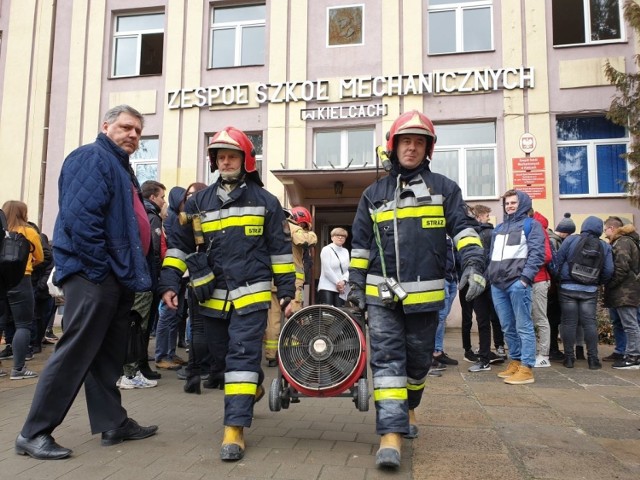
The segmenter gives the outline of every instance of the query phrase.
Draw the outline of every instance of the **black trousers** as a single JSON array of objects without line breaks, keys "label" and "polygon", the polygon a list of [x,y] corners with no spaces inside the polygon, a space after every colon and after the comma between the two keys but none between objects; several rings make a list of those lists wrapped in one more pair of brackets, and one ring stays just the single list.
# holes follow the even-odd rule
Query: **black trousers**
[{"label": "black trousers", "polygon": [[120,285],[111,273],[99,286],[78,275],[73,275],[63,283],[65,298],[64,333],[40,376],[28,416],[21,432],[24,437],[31,438],[40,434],[50,434],[64,419],[84,382],[86,399],[92,434],[117,428],[123,424],[127,417],[127,411],[122,407],[120,392],[115,383],[121,374],[126,352],[129,312],[133,306],[134,293]]}]

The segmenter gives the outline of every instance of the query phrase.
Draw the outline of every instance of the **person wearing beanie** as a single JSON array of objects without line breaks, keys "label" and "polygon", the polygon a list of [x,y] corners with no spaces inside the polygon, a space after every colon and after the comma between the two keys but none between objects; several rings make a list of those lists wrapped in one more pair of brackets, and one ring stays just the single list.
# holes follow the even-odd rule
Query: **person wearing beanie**
[{"label": "person wearing beanie", "polygon": [[566,238],[566,236],[573,234],[576,230],[576,226],[571,218],[571,214],[567,212],[564,214],[564,218],[559,222],[555,230],[556,233],[562,238]]}]

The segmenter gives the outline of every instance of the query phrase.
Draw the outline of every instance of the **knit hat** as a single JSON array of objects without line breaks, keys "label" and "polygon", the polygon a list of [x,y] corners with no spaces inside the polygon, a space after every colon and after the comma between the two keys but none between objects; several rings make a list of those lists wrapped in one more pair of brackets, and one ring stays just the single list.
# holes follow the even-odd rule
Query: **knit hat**
[{"label": "knit hat", "polygon": [[560,221],[555,229],[556,232],[571,234],[575,233],[576,229],[576,225],[571,218],[571,213],[565,213],[564,218]]}]

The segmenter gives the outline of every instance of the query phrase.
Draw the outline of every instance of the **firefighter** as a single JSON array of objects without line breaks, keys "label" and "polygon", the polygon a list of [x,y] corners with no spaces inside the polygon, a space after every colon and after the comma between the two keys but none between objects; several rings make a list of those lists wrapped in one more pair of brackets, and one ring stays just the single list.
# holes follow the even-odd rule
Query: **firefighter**
[{"label": "firefighter", "polygon": [[264,188],[256,167],[255,151],[249,138],[241,131],[233,127],[226,127],[214,136],[208,148],[211,171],[219,170],[220,176],[212,185],[194,194],[185,204],[185,225],[174,229],[163,265],[160,289],[167,307],[177,308],[180,277],[189,268],[191,290],[194,296],[194,316],[203,315],[207,337],[216,340],[216,351],[225,352],[225,358],[215,360],[225,364],[225,384],[224,433],[220,454],[221,460],[238,461],[245,455],[244,428],[251,426],[254,403],[265,394],[261,385],[264,375],[260,366],[263,339],[271,297],[271,284],[275,285],[281,310],[285,310],[295,293],[295,270],[287,221],[278,199]]},{"label": "firefighter", "polygon": [[[311,249],[317,244],[317,236],[312,230],[312,216],[306,208],[299,206],[291,209],[287,218],[293,246],[293,256],[296,272],[296,293],[283,315],[287,318],[302,308],[304,304],[304,285],[308,282],[306,264],[307,266],[313,257]],[[283,313],[280,308],[278,299],[274,287],[272,287],[272,298],[264,340],[264,347],[265,357],[269,367],[275,367],[277,363],[277,355],[278,341]]]},{"label": "firefighter", "polygon": [[351,290],[348,297],[353,306],[362,310],[367,308],[370,340],[370,355],[376,411],[376,431],[381,436],[380,447],[376,455],[376,464],[380,467],[396,468],[400,466],[402,437],[414,438],[419,434],[414,410],[420,403],[427,374],[432,362],[439,311],[444,305],[445,291],[446,233],[450,236],[460,253],[463,271],[460,287],[469,286],[466,298],[470,301],[483,291],[486,283],[481,273],[484,269],[484,253],[480,239],[474,228],[478,223],[467,214],[459,186],[447,177],[431,172],[429,166],[437,139],[432,122],[423,113],[411,111],[403,114],[392,124],[385,148],[378,152],[389,175],[380,179],[366,189],[360,200],[352,228],[353,237],[349,275]]}]

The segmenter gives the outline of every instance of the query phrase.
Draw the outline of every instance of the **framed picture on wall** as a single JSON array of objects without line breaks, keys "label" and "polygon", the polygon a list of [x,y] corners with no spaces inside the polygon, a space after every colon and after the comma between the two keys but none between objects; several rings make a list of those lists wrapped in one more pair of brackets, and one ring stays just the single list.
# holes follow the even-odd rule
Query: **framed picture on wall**
[{"label": "framed picture on wall", "polygon": [[364,17],[364,5],[348,5],[350,6],[331,7],[327,8],[327,46],[331,47],[363,45],[364,41],[363,21]]}]

